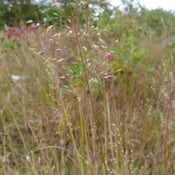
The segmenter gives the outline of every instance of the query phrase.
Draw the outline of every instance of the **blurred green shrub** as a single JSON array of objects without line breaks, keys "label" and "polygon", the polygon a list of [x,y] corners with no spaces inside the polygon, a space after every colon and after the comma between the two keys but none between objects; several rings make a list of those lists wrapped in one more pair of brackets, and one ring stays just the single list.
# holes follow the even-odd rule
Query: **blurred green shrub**
[{"label": "blurred green shrub", "polygon": [[14,0],[0,0],[0,26],[2,26],[5,24],[12,26],[18,26],[21,20],[27,21],[30,20],[36,21],[40,21],[43,19],[44,13],[43,9],[44,5],[34,1],[22,0],[24,1]]},{"label": "blurred green shrub", "polygon": [[14,41],[7,39],[3,41],[2,44],[2,50],[5,51],[9,51],[15,48],[16,47],[16,43]]}]

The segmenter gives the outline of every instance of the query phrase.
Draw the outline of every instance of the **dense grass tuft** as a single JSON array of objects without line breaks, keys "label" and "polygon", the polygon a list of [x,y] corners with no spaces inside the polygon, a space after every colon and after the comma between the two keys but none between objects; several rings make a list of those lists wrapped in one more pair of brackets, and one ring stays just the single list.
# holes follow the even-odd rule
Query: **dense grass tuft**
[{"label": "dense grass tuft", "polygon": [[24,36],[16,36],[17,40],[4,38],[1,42],[0,71],[1,69],[0,80],[0,151],[1,155],[0,164],[0,170],[3,175],[16,174],[32,174],[37,175],[42,174],[79,175],[148,175],[152,174],[157,175],[174,174],[175,170],[175,134],[174,130],[175,110],[175,102],[174,51],[173,44],[167,44],[166,31],[159,36],[148,34],[146,38],[142,32],[134,31],[130,34],[124,33],[120,38],[114,33],[109,33],[101,28],[99,29],[89,24],[87,29],[82,27],[78,31],[70,27],[64,29],[48,28],[39,27]]}]

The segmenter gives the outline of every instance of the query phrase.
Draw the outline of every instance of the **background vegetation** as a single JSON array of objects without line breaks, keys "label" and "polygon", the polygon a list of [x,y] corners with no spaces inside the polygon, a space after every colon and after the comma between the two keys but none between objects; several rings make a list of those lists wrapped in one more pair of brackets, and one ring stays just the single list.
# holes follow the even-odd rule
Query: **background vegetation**
[{"label": "background vegetation", "polygon": [[149,10],[144,8],[140,5],[134,5],[134,1],[123,1],[124,9],[115,8],[105,1],[75,1],[62,1],[58,4],[36,4],[29,1],[1,1],[0,19],[2,28],[0,35],[0,153],[0,171],[2,175],[46,175],[80,175],[170,175],[175,173],[175,127],[174,123],[175,117],[175,42],[174,33],[175,17],[173,13],[161,9]]}]

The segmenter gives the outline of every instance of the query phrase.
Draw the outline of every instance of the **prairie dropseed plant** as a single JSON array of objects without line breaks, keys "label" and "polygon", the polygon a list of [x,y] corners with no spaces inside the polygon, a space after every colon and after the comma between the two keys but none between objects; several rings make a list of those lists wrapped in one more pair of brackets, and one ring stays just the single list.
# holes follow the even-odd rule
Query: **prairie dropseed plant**
[{"label": "prairie dropseed plant", "polygon": [[[0,46],[0,93],[0,168],[2,175],[19,174],[80,175],[157,175],[162,174],[173,175],[175,171],[175,159],[174,121],[175,117],[174,102],[174,55],[175,51],[173,45],[162,44],[167,32],[165,27],[160,35],[154,34],[151,18],[146,18],[148,23],[142,21],[147,14],[142,11],[138,12],[133,10],[133,17],[117,10],[114,14],[110,9],[100,12],[95,21],[91,19],[91,3],[78,2],[70,4],[72,16],[66,26],[58,28],[54,25],[47,28],[43,26],[29,30],[27,27],[21,35],[21,29],[8,32],[9,38],[4,37]],[[103,3],[101,7],[107,7]]]}]

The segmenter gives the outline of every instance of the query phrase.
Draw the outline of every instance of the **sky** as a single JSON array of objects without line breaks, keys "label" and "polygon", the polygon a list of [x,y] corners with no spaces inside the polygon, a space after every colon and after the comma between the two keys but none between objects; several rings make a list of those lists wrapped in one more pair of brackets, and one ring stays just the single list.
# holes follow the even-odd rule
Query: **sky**
[{"label": "sky", "polygon": [[[138,0],[138,3],[139,1],[141,5],[149,9],[161,8],[165,10],[168,10],[175,11],[175,0]],[[107,0],[112,3],[112,4],[117,6],[122,4],[121,1],[122,0]]]}]

